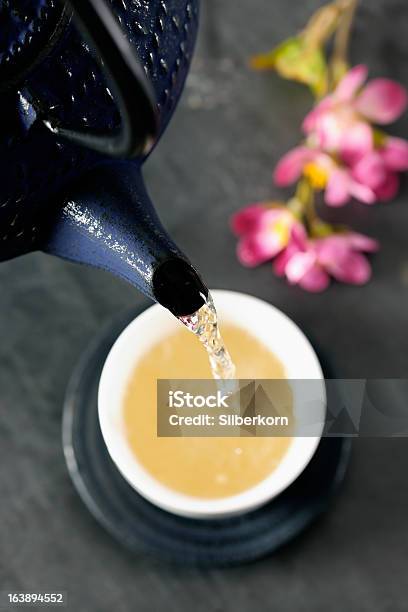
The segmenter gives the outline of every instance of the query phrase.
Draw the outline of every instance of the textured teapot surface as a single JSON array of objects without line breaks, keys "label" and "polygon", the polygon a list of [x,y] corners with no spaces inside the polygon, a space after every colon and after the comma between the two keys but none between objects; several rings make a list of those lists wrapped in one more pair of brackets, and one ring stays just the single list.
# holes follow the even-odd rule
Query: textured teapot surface
[{"label": "textured teapot surface", "polygon": [[51,0],[38,0],[34,2],[17,0],[0,0],[0,87],[4,88],[14,83],[19,83],[25,75],[44,55],[50,47],[63,24],[64,4]]},{"label": "textured teapot surface", "polygon": [[[0,0],[0,205],[0,259],[7,259],[35,248],[41,237],[41,231],[55,208],[63,203],[63,191],[78,175],[104,159],[101,155],[59,139],[45,126],[47,120],[70,129],[87,129],[95,131],[115,130],[121,121],[112,93],[93,51],[72,22],[70,11],[57,0]],[[168,121],[183,87],[193,49],[197,27],[197,0],[108,0],[125,35],[135,50],[154,89],[161,132]]]}]

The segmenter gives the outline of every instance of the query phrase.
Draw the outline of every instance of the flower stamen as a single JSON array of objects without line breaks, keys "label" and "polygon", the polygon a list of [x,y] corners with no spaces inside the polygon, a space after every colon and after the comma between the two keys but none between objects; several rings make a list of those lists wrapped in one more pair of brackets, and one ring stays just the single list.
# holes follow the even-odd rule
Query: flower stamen
[{"label": "flower stamen", "polygon": [[303,174],[308,180],[312,187],[316,190],[322,190],[326,187],[328,179],[328,174],[326,170],[320,166],[313,162],[311,162],[306,164],[303,170]]},{"label": "flower stamen", "polygon": [[288,218],[282,218],[270,224],[270,230],[275,236],[279,245],[279,246],[283,247],[287,245],[289,241],[290,233],[290,224]]}]

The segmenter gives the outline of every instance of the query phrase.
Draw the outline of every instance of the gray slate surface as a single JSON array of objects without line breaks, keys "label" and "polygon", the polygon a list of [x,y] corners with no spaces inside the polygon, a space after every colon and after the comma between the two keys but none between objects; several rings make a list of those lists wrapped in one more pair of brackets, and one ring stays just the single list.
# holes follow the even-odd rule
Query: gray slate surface
[{"label": "gray slate surface", "polygon": [[[347,481],[331,512],[312,529],[270,559],[234,570],[200,571],[177,568],[130,555],[119,547],[89,515],[74,491],[66,471],[60,442],[60,426],[63,395],[71,370],[95,332],[117,312],[142,300],[132,288],[102,272],[79,267],[36,253],[0,266],[0,492],[0,589],[68,590],[69,609],[76,612],[181,611],[268,610],[397,612],[406,610],[407,508],[408,441],[404,440],[368,440],[356,442]],[[372,209],[355,204],[335,215],[381,240],[382,250],[374,262],[374,280],[363,289],[335,285],[322,296],[309,295],[274,278],[268,265],[251,272],[240,267],[234,255],[235,241],[227,228],[228,215],[249,201],[276,196],[279,192],[271,185],[271,170],[281,153],[297,142],[299,121],[311,101],[306,90],[271,75],[253,74],[246,67],[247,56],[268,48],[303,25],[307,15],[322,3],[317,0],[205,0],[199,45],[194,67],[177,115],[146,168],[146,179],[164,222],[201,271],[211,287],[243,290],[270,301],[294,318],[329,359],[336,377],[406,377],[408,356],[407,311],[408,299],[407,190],[391,205],[380,205]],[[405,0],[362,0],[353,47],[353,59],[369,63],[375,76],[387,74],[408,84],[406,70],[408,43],[406,34],[408,7]],[[394,129],[408,136],[408,117]],[[206,233],[210,236],[210,249],[205,243]]]}]

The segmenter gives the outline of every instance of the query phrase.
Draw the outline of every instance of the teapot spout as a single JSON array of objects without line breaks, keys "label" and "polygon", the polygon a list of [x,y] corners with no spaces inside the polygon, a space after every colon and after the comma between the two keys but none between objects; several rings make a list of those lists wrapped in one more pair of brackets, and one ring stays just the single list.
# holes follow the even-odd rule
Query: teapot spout
[{"label": "teapot spout", "polygon": [[45,252],[76,262],[86,264],[109,271],[135,286],[148,297],[160,303],[177,317],[194,313],[204,304],[208,295],[208,290],[197,272],[163,228],[146,191],[140,171],[134,163],[126,161],[112,161],[101,164],[83,177],[66,197],[64,205],[48,225],[41,247]]},{"label": "teapot spout", "polygon": [[153,274],[153,296],[156,301],[168,309],[177,317],[189,315],[195,313],[206,303],[209,291],[192,265],[184,258],[175,256],[167,259],[158,265]]}]

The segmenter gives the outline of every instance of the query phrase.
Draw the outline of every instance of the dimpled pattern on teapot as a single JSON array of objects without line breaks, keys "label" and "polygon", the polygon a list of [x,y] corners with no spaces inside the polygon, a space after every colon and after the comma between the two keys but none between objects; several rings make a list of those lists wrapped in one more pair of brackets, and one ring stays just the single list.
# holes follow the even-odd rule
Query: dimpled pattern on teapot
[{"label": "dimpled pattern on teapot", "polygon": [[[3,120],[0,124],[0,260],[7,259],[36,248],[36,243],[41,237],[41,230],[56,208],[64,204],[63,191],[71,181],[103,159],[101,155],[56,139],[44,124],[46,118],[72,129],[114,130],[120,121],[112,94],[92,50],[67,18],[63,29],[53,41],[53,49],[47,49],[48,55],[37,63],[35,70],[27,73],[19,84],[0,93]],[[108,0],[116,14],[124,33],[135,49],[155,92],[162,131],[168,122],[184,84],[196,36],[198,6],[196,0]],[[41,21],[47,13],[45,5],[52,11],[55,6],[53,1],[35,0],[20,0],[15,3],[3,0],[1,6],[2,23],[10,24],[13,14],[17,24],[19,1],[41,10],[35,17]],[[7,34],[9,45],[13,30],[10,25],[8,34],[2,26],[0,50]],[[2,19],[6,13],[9,21]]]},{"label": "dimpled pattern on teapot", "polygon": [[25,0],[0,0],[0,89],[20,80],[28,69],[40,59],[52,43],[62,25],[64,10],[64,4],[55,0],[38,0],[32,3]]}]

